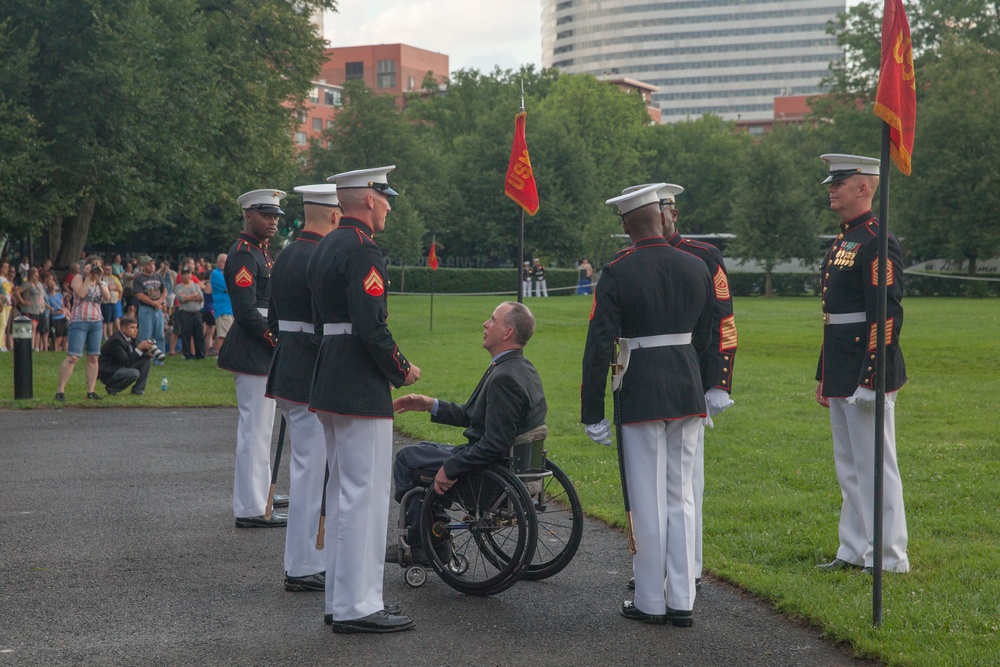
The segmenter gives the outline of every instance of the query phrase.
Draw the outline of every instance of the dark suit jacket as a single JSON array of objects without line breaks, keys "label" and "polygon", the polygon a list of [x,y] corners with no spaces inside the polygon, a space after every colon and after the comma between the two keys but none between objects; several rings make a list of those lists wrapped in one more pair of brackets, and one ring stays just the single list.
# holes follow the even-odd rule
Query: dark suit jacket
[{"label": "dark suit jacket", "polygon": [[114,333],[104,344],[100,351],[99,366],[99,379],[103,381],[109,378],[119,369],[133,367],[137,361],[143,357],[144,353],[136,349],[134,344],[119,330]]},{"label": "dark suit jacket", "polygon": [[465,434],[470,444],[456,449],[454,454],[442,464],[449,478],[454,479],[472,470],[489,464],[506,456],[516,436],[539,426],[545,422],[547,407],[539,375],[531,362],[524,357],[521,349],[505,353],[484,376],[465,404],[457,404],[439,399],[438,413],[431,418],[433,422],[466,427]]}]

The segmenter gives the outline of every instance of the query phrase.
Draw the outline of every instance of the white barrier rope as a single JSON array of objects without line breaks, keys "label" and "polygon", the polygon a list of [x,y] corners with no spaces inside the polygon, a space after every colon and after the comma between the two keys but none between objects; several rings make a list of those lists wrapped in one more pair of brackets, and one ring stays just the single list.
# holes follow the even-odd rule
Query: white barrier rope
[{"label": "white barrier rope", "polygon": [[960,280],[965,280],[989,282],[1000,282],[1000,277],[990,277],[966,276],[942,274],[916,270],[905,270],[904,275],[908,276],[913,275],[937,278]]},{"label": "white barrier rope", "polygon": [[[518,291],[513,291],[485,292],[465,293],[443,292],[434,292],[433,295],[438,296],[474,296],[497,295],[517,295]],[[390,291],[389,293],[395,296],[405,296],[409,295],[422,296],[430,296],[432,292],[400,292]],[[575,290],[579,287],[575,285],[573,286],[548,288],[547,292],[554,292],[562,290]],[[533,289],[531,295],[525,294],[523,298],[541,298],[534,295]]]}]

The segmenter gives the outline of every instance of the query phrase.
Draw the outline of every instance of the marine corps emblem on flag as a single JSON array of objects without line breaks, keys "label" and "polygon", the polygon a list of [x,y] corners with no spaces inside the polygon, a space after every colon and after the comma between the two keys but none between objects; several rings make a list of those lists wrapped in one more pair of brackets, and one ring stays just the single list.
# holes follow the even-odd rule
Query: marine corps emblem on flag
[{"label": "marine corps emblem on flag", "polygon": [[253,283],[253,277],[246,267],[244,267],[235,275],[235,284],[242,288],[250,287]]},{"label": "marine corps emblem on flag", "polygon": [[365,292],[374,297],[378,297],[383,295],[385,290],[383,278],[381,276],[373,266],[362,284],[364,284]]}]

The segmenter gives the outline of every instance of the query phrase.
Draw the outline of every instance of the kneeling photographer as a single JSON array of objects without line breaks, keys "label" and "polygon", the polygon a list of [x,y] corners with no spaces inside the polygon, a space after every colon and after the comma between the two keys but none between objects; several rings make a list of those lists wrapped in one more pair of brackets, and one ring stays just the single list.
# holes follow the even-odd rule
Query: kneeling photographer
[{"label": "kneeling photographer", "polygon": [[136,343],[138,328],[137,320],[129,315],[120,318],[120,328],[104,344],[100,351],[98,379],[105,385],[108,395],[114,395],[124,390],[134,383],[131,394],[143,396],[153,356],[163,357],[163,353],[158,349],[152,340],[146,340]]}]

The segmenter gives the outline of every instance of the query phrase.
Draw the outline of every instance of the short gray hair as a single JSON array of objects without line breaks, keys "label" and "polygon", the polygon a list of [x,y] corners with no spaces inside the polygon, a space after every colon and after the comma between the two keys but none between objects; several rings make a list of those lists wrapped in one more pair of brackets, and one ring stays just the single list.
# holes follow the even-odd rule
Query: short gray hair
[{"label": "short gray hair", "polygon": [[535,318],[529,309],[521,303],[511,301],[507,301],[500,305],[507,305],[511,307],[508,311],[505,318],[505,325],[512,327],[514,330],[514,338],[516,343],[522,347],[526,346],[534,332],[535,326]]}]

